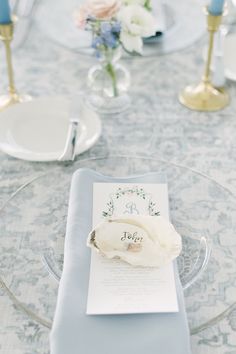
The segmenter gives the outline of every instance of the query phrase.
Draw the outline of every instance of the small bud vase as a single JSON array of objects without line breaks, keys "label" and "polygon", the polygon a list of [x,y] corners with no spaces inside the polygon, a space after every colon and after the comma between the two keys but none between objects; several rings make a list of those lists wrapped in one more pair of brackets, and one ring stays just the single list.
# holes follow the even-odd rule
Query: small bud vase
[{"label": "small bud vase", "polygon": [[107,48],[102,51],[98,59],[99,63],[91,68],[88,73],[88,78],[87,82],[89,90],[88,99],[89,104],[95,110],[101,113],[110,114],[119,113],[129,108],[130,104],[130,99],[127,93],[130,83],[130,75],[127,69],[119,63],[123,49],[119,47],[114,49],[110,48]]}]

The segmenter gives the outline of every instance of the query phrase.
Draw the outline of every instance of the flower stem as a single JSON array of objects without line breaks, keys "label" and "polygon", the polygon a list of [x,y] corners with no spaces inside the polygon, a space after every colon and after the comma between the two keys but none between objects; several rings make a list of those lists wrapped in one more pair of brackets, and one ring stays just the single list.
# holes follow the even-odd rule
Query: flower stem
[{"label": "flower stem", "polygon": [[116,73],[114,68],[111,62],[108,62],[106,65],[106,69],[111,78],[112,82],[113,94],[116,98],[118,95],[118,91],[117,84]]}]

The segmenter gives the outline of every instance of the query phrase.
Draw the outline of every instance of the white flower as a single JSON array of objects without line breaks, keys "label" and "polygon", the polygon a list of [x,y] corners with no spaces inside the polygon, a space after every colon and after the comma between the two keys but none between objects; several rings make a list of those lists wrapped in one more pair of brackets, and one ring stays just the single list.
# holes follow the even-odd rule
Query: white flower
[{"label": "white flower", "polygon": [[120,40],[126,50],[130,52],[134,52],[142,54],[143,42],[141,37],[132,35],[127,32],[123,31],[121,31],[120,38]]},{"label": "white flower", "polygon": [[128,6],[123,6],[118,14],[118,19],[120,20],[122,29],[120,38],[124,48],[130,52],[134,51],[141,54],[142,52],[142,38],[151,36],[155,34],[155,22],[153,17],[150,12],[146,10],[146,9],[139,5],[130,5]]},{"label": "white flower", "polygon": [[159,268],[166,265],[178,256],[181,251],[182,244],[180,235],[176,232],[172,224],[160,216],[139,216],[119,217],[107,220],[101,223],[89,234],[88,241],[88,246],[96,249],[101,254],[109,259],[118,258],[132,265],[139,266],[157,267]]}]

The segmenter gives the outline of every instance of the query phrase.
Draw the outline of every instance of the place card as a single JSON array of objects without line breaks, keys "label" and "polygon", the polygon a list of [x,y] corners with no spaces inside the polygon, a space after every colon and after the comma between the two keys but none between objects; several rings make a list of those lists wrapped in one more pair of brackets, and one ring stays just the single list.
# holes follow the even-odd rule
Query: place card
[{"label": "place card", "polygon": [[[110,260],[103,257],[94,250],[92,250],[91,255],[90,275],[87,305],[87,315],[116,314],[149,313],[178,312],[178,305],[174,275],[173,262],[160,269],[155,268],[135,267],[118,260]],[[95,183],[93,186],[93,228],[106,217],[137,215],[147,215],[158,216],[159,214],[168,219],[169,217],[168,192],[168,188],[166,183],[154,184],[133,184]]]}]

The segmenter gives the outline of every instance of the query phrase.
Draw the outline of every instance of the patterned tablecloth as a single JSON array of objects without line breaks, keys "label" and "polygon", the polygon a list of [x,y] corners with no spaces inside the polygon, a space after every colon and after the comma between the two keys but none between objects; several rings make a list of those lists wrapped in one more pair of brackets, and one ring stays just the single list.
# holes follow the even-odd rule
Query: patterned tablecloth
[{"label": "patterned tablecloth", "polygon": [[[232,98],[230,106],[221,112],[213,113],[201,113],[189,111],[178,103],[177,97],[178,93],[187,83],[191,83],[199,79],[202,71],[202,50],[205,40],[203,39],[192,47],[180,52],[155,58],[139,58],[125,61],[132,75],[132,83],[131,92],[133,104],[131,111],[115,116],[102,116],[103,132],[97,144],[89,151],[83,154],[82,158],[113,153],[159,157],[196,169],[213,177],[232,191],[236,193],[236,102],[236,84],[231,82],[226,83]],[[40,32],[34,25],[28,39],[21,47],[14,52],[14,60],[16,80],[19,91],[26,92],[36,97],[56,94],[69,95],[84,88],[87,72],[95,59],[62,48],[48,40]],[[5,354],[44,354],[49,353],[48,337],[50,331],[29,318],[15,307],[7,294],[0,288],[0,353]],[[236,354],[236,309],[217,324],[192,337],[193,354]],[[0,152],[0,203],[4,202],[15,190],[32,176],[39,171],[46,171],[58,164],[34,163],[17,160]],[[1,91],[5,91],[6,83],[4,60],[1,59]],[[2,59],[4,54],[2,47],[0,54]],[[3,235],[0,241],[4,246]]]}]

